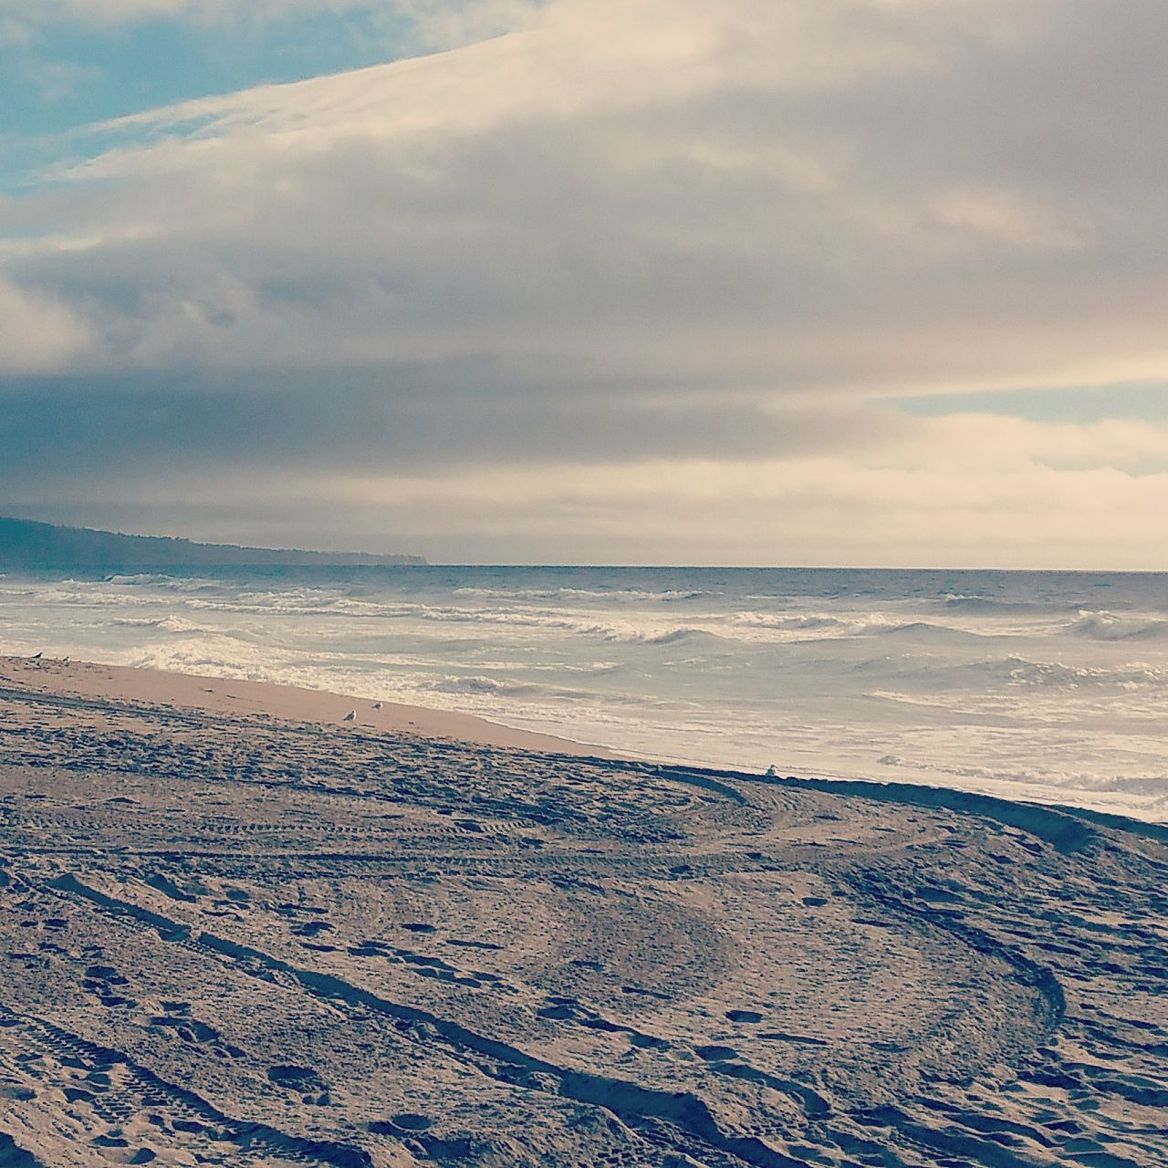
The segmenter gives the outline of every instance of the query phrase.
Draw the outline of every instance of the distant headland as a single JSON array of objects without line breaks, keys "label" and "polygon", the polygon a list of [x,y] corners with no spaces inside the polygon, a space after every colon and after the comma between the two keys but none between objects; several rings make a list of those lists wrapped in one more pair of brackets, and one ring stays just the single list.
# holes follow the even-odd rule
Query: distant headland
[{"label": "distant headland", "polygon": [[132,535],[0,517],[0,569],[101,569],[254,566],[354,566],[425,565],[424,557],[402,554],[373,554],[357,552],[326,552],[295,549],[279,549],[195,542],[181,538]]}]

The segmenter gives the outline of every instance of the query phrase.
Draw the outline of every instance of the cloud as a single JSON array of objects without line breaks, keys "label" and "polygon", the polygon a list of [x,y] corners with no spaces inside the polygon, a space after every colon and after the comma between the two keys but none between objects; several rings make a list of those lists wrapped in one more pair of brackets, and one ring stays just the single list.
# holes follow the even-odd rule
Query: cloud
[{"label": "cloud", "polygon": [[12,372],[23,373],[56,369],[67,365],[86,350],[91,339],[87,326],[69,307],[54,300],[29,294],[0,278],[0,367]]},{"label": "cloud", "polygon": [[[1168,164],[1156,119],[1168,9],[1156,0],[1128,0],[1121,12],[1084,0],[551,0],[547,4],[401,5],[427,43],[461,47],[393,64],[171,106],[93,128],[88,159],[60,167],[12,209],[13,235],[0,244],[0,276],[20,311],[59,322],[57,341],[0,349],[0,392],[15,402],[82,400],[108,451],[136,452],[144,476],[250,465],[271,516],[283,491],[341,506],[354,533],[412,499],[422,551],[492,536],[517,549],[574,529],[579,549],[636,548],[635,518],[664,534],[636,554],[678,559],[699,540],[711,558],[833,560],[832,546],[877,559],[974,561],[977,546],[1050,559],[1111,553],[1163,503],[1161,431],[1139,425],[1061,428],[998,419],[906,420],[868,403],[883,395],[1164,379]],[[95,473],[111,508],[150,497],[141,484]],[[35,387],[18,373],[54,367],[65,379]],[[1100,501],[1126,508],[1122,521],[1106,521]]]},{"label": "cloud", "polygon": [[419,551],[437,561],[690,562],[1138,568],[1160,567],[1160,548],[1148,539],[1168,502],[1168,424],[1116,419],[1085,425],[966,415],[918,419],[883,410],[780,409],[762,413],[748,402],[613,406],[598,425],[589,403],[494,392],[478,402],[469,371],[446,370],[443,385],[465,379],[459,396],[437,397],[417,370],[399,372],[396,388],[334,376],[326,402],[287,374],[288,384],[244,391],[231,382],[194,391],[180,384],[165,393],[141,383],[84,392],[66,380],[30,379],[26,392],[10,400],[0,443],[0,490],[11,505],[34,517],[241,541]]},{"label": "cloud", "polygon": [[1168,474],[1138,478],[1105,469],[1069,473],[1021,466],[1011,473],[874,468],[846,459],[806,459],[750,464],[671,459],[612,466],[477,468],[456,474],[363,476],[325,475],[254,477],[239,470],[223,477],[176,475],[160,483],[124,482],[82,502],[51,489],[33,499],[11,496],[24,513],[152,531],[254,542],[423,552],[437,562],[586,562],[1069,568],[1111,570],[1161,569],[1164,564],[1146,538],[1168,506]]},{"label": "cloud", "polygon": [[1164,189],[1168,160],[1148,147],[1155,44],[1168,25],[1162,4],[1131,3],[1118,23],[1092,4],[844,0],[759,6],[742,0],[559,0],[525,31],[437,56],[173,107],[106,127],[124,140],[73,172],[72,218],[85,246],[49,246],[12,264],[10,278],[46,288],[91,316],[111,365],[325,363],[494,357],[578,377],[598,370],[615,380],[654,371],[687,383],[859,391],[1110,380],[1162,374],[1168,351],[1163,335],[1165,221],[1153,192]]},{"label": "cloud", "polygon": [[549,0],[456,0],[394,0],[394,8],[411,19],[422,43],[434,48],[451,48],[538,26]]},{"label": "cloud", "polygon": [[601,411],[589,394],[541,392],[543,386],[517,385],[500,371],[469,364],[459,367],[304,371],[296,369],[228,371],[212,379],[203,372],[159,375],[31,376],[10,384],[4,401],[6,425],[0,432],[0,494],[35,479],[39,490],[58,478],[108,480],[110,467],[129,468],[141,478],[186,473],[220,474],[244,464],[257,479],[274,473],[376,475],[388,472],[443,474],[470,467],[631,463],[649,459],[713,457],[751,462],[811,451],[838,453],[897,438],[910,443],[915,422],[890,411],[859,412],[824,409],[763,410],[757,403],[643,394],[608,396]]}]

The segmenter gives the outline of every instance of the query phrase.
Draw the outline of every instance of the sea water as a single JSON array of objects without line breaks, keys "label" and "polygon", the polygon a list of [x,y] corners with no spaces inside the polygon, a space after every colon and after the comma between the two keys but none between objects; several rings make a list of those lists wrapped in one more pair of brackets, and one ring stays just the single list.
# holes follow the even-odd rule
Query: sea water
[{"label": "sea water", "polygon": [[513,567],[232,568],[198,574],[9,575],[0,579],[0,653],[34,653],[296,685],[479,714],[496,721],[655,758],[744,770],[927,783],[1168,820],[1168,575],[849,570]]}]

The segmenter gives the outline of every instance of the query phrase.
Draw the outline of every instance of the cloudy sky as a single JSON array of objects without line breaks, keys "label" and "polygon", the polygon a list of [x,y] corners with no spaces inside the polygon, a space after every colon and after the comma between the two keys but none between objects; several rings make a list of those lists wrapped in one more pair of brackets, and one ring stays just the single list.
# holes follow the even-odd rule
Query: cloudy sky
[{"label": "cloudy sky", "polygon": [[1154,0],[182,0],[0,0],[0,514],[252,543],[420,552],[437,561],[1168,568],[1168,103],[1163,84],[1168,4]]}]

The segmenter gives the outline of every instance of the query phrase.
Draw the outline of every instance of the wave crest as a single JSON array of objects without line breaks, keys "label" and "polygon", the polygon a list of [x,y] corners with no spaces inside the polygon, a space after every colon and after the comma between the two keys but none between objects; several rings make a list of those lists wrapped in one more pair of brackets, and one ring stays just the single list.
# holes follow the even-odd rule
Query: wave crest
[{"label": "wave crest", "polygon": [[1106,611],[1082,611],[1069,630],[1074,635],[1092,640],[1111,641],[1168,639],[1168,619],[1143,616],[1122,617]]}]

